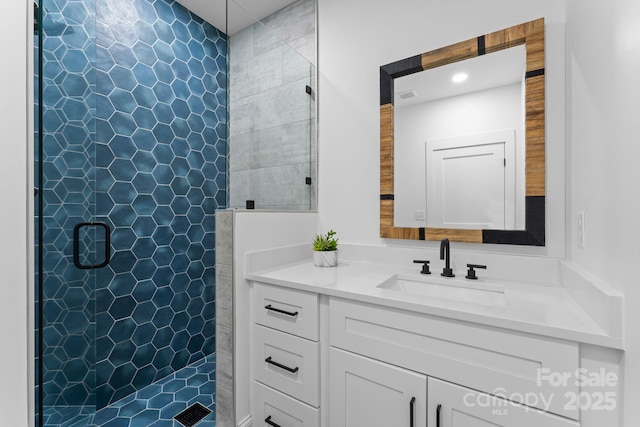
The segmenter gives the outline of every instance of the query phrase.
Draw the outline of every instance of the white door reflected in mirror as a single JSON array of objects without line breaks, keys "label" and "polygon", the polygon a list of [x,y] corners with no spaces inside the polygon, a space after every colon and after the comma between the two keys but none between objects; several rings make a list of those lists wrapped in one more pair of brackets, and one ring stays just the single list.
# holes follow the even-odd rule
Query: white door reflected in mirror
[{"label": "white door reflected in mirror", "polygon": [[516,225],[516,211],[524,209],[524,206],[516,206],[515,175],[515,130],[506,130],[462,137],[448,138],[428,141],[425,145],[426,159],[426,190],[427,211],[426,226],[434,228],[479,229],[497,229],[514,230]]},{"label": "white door reflected in mirror", "polygon": [[[524,46],[519,46],[395,79],[394,154],[394,226],[414,228],[525,230],[525,60],[526,54]],[[504,157],[496,153],[490,156],[477,147],[503,142]],[[436,171],[425,160],[425,155],[439,158]],[[465,81],[454,83],[453,78],[463,72],[469,77]],[[425,141],[438,142],[438,148],[425,149]],[[426,210],[426,219],[417,214]],[[505,169],[503,157],[508,161]]]}]

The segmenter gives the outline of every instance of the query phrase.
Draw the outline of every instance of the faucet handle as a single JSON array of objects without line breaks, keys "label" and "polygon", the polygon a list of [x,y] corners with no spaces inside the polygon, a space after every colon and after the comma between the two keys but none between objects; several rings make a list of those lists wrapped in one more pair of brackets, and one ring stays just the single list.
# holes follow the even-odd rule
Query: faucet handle
[{"label": "faucet handle", "polygon": [[431,274],[429,267],[430,260],[414,260],[413,263],[422,264],[422,269],[420,273],[423,274]]},{"label": "faucet handle", "polygon": [[468,270],[467,274],[465,277],[468,279],[473,280],[477,280],[478,278],[476,275],[475,269],[487,269],[487,265],[467,264]]}]

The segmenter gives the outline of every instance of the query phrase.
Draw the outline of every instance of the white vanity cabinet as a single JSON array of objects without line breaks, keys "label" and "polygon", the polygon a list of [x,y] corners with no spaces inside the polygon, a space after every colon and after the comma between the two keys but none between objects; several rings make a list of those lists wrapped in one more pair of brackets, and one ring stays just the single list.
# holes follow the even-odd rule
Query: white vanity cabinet
[{"label": "white vanity cabinet", "polygon": [[499,398],[494,396],[382,362],[335,348],[330,349],[330,427],[421,427],[425,426],[444,427],[580,427],[578,422]]},{"label": "white vanity cabinet", "polygon": [[[579,347],[574,343],[510,331],[337,298],[331,298],[329,316],[331,344],[330,426],[351,427],[366,425],[370,427],[397,426],[412,426],[408,416],[408,402],[415,396],[416,409],[414,426],[447,427],[578,427],[579,411],[564,406],[564,393],[578,393],[578,388],[573,384],[551,386],[538,380],[538,371],[543,369],[553,372],[575,372],[579,365]],[[375,413],[366,424],[360,424],[356,414],[360,410],[351,402],[357,402]],[[385,410],[393,413],[397,423],[383,423]],[[500,398],[523,399],[522,403]],[[420,389],[420,382],[429,384]]]},{"label": "white vanity cabinet", "polygon": [[330,427],[355,427],[398,426],[414,427],[426,425],[427,386],[427,376],[385,363],[334,348],[330,348]]},{"label": "white vanity cabinet", "polygon": [[428,382],[428,426],[443,427],[580,427],[578,422],[557,416],[546,412],[521,405],[484,393],[454,384],[429,377]]},{"label": "white vanity cabinet", "polygon": [[[539,372],[574,373],[579,367],[579,347],[576,343],[432,316],[396,309],[342,299],[331,298],[329,315],[331,346],[372,358],[493,395],[506,395],[515,399],[525,399],[529,406],[576,420],[580,417],[577,408],[565,407],[566,400],[562,397],[567,393],[580,393],[577,385],[572,382],[560,385],[539,381]],[[543,399],[532,400],[528,396],[554,396],[547,405]]]},{"label": "white vanity cabinet", "polygon": [[[567,404],[567,395],[580,395],[581,388],[572,381],[562,384],[553,384],[540,378],[540,372],[564,374],[575,373],[581,365],[580,346],[577,342],[517,331],[333,296],[327,296],[282,286],[253,282],[251,368],[252,390],[252,425],[268,427],[523,427],[580,427],[580,410]],[[598,425],[583,421],[582,427]]]},{"label": "white vanity cabinet", "polygon": [[252,306],[253,325],[252,330],[251,364],[252,376],[252,412],[255,426],[304,427],[319,427],[320,385],[320,370],[319,359],[320,355],[318,307],[318,294],[277,287],[256,282],[253,289]]}]

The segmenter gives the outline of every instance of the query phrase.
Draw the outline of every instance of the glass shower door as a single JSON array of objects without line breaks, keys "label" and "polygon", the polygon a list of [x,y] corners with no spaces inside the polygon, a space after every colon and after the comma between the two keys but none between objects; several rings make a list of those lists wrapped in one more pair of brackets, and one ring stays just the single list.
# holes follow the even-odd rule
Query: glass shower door
[{"label": "glass shower door", "polygon": [[47,426],[69,424],[95,413],[95,296],[97,268],[106,265],[109,255],[109,231],[106,225],[96,223],[95,136],[95,36],[94,1],[57,2],[52,0],[41,0],[36,6],[38,22],[35,36],[36,56],[37,119],[36,152],[39,190],[37,194],[38,264],[38,300],[42,310],[37,320],[39,329],[37,362],[39,379],[38,400],[41,406],[41,422]]},{"label": "glass shower door", "polygon": [[[40,0],[36,38],[38,129],[36,143],[39,188],[37,204],[39,298],[38,401],[45,427],[98,425],[114,405],[190,365],[215,359],[215,210],[226,205],[226,35],[170,0]],[[213,381],[209,382],[199,398],[203,404],[212,405]],[[187,402],[173,402],[172,411]],[[176,400],[189,394],[175,394]]]}]

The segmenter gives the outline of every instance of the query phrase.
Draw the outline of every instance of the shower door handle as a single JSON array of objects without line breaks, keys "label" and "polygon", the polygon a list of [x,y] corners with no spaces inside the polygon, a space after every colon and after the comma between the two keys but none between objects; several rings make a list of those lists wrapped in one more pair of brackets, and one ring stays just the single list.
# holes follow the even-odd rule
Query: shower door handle
[{"label": "shower door handle", "polygon": [[[110,229],[109,225],[103,222],[83,222],[75,225],[73,233],[73,261],[75,266],[80,269],[95,269],[102,268],[108,265],[110,261]],[[105,249],[104,256],[105,258],[103,262],[98,264],[91,264],[87,265],[80,262],[80,229],[84,227],[102,227],[105,231]]]}]

